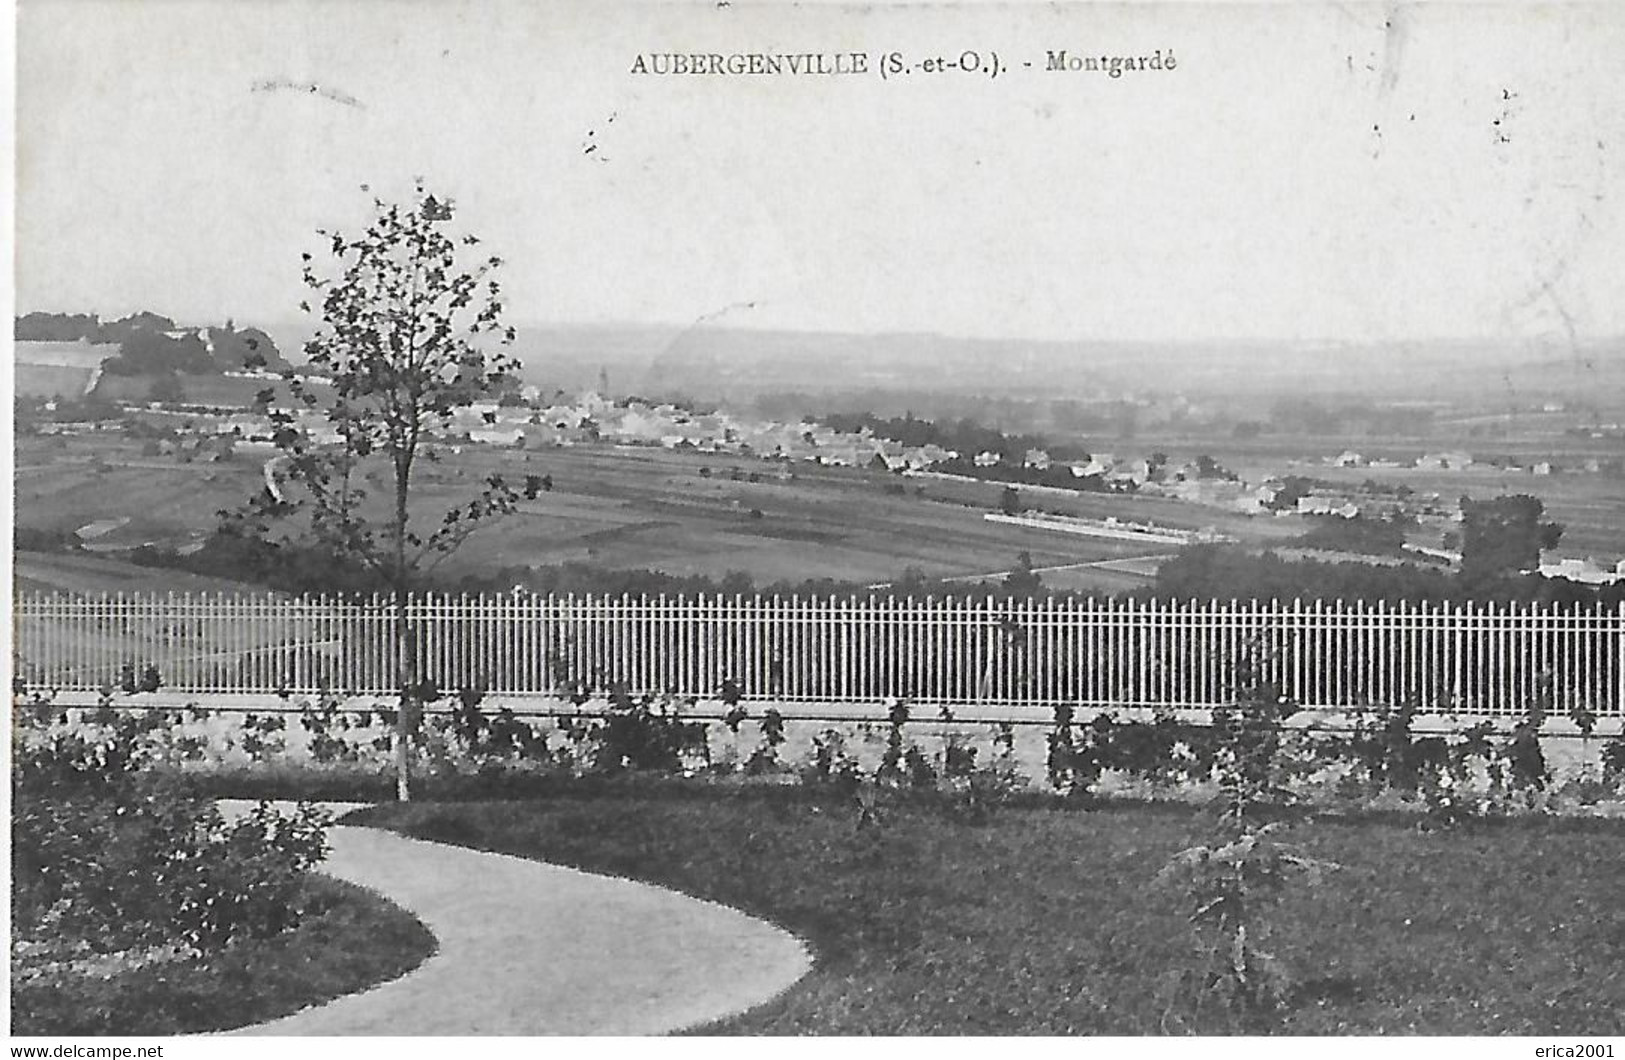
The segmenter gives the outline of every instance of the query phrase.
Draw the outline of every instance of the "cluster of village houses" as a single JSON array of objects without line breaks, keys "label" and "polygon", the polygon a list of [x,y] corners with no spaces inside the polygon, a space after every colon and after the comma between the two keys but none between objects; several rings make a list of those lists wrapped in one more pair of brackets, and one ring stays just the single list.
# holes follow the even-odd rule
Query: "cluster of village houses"
[{"label": "cluster of village houses", "polygon": [[1620,470],[1620,462],[1589,458],[1566,465],[1544,459],[1524,460],[1509,456],[1487,456],[1475,458],[1467,452],[1455,451],[1427,453],[1413,460],[1401,460],[1377,458],[1367,459],[1357,452],[1348,450],[1326,461],[1330,466],[1346,468],[1441,470],[1458,470],[1470,468],[1500,472],[1527,473],[1538,476],[1569,473],[1594,474]]}]

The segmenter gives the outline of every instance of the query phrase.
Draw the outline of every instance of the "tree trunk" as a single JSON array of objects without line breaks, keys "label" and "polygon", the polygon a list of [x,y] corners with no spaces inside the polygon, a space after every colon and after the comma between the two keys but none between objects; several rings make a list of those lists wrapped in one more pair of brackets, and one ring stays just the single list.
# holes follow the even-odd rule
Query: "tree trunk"
[{"label": "tree trunk", "polygon": [[408,606],[411,584],[406,563],[406,540],[408,517],[408,494],[410,486],[410,456],[397,454],[396,462],[395,517],[393,528],[395,557],[392,577],[396,616],[397,676],[401,693],[397,714],[396,741],[397,799],[401,802],[410,801],[410,766],[412,738],[415,731],[420,697],[415,664],[416,660],[408,623]]},{"label": "tree trunk", "polygon": [[395,759],[398,802],[410,802],[410,771],[412,726],[410,718],[414,713],[414,701],[417,694],[414,656],[408,621],[408,595],[397,588],[394,595],[396,624],[395,633],[396,673],[400,694],[395,727]]}]

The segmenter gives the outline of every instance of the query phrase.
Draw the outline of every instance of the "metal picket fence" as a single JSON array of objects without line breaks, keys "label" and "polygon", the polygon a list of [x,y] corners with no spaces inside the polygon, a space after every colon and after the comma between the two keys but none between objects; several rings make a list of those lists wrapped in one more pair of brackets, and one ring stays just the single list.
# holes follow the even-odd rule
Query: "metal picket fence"
[{"label": "metal picket fence", "polygon": [[[505,695],[553,695],[620,684],[632,690],[711,696],[729,682],[745,697],[812,703],[876,702],[894,696],[935,703],[1207,708],[1234,701],[1239,660],[1250,659],[1295,703],[1328,708],[1408,703],[1423,711],[1478,715],[1516,715],[1539,701],[1556,713],[1583,706],[1605,717],[1625,711],[1625,606],[1563,609],[1488,603],[1440,604],[1007,600],[980,596],[920,600],[783,597],[425,596],[409,599],[406,619],[419,673],[446,689],[474,688]],[[125,673],[155,668],[166,690],[203,695],[332,692],[386,695],[395,687],[395,611],[388,597],[353,600],[272,595],[22,595],[14,600],[14,652],[19,679],[32,688],[83,691],[119,685]]]}]

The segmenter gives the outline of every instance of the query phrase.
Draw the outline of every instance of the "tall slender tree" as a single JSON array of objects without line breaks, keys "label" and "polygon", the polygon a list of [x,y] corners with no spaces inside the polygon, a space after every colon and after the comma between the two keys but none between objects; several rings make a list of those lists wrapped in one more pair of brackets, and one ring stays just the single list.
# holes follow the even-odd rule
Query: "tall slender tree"
[{"label": "tall slender tree", "polygon": [[[420,180],[405,204],[374,199],[372,221],[356,236],[321,229],[331,260],[319,266],[314,255],[304,254],[303,279],[312,296],[300,307],[316,320],[315,335],[303,345],[307,364],[283,372],[287,401],[275,386],[259,392],[258,403],[273,422],[275,444],[284,452],[278,466],[290,489],[266,492],[227,518],[234,528],[271,541],[276,524],[281,542],[312,542],[341,562],[363,566],[388,588],[394,613],[393,661],[400,697],[394,744],[398,798],[410,799],[412,744],[433,685],[418,669],[410,600],[425,578],[475,531],[542,490],[542,478],[530,475],[517,487],[492,474],[469,500],[446,511],[431,529],[420,529],[412,512],[413,477],[423,460],[434,457],[427,443],[461,409],[500,392],[520,367],[505,351],[515,334],[504,322],[496,256],[477,257],[478,238],[452,232],[453,203],[426,190]],[[387,464],[388,507],[368,502],[367,467]]]}]

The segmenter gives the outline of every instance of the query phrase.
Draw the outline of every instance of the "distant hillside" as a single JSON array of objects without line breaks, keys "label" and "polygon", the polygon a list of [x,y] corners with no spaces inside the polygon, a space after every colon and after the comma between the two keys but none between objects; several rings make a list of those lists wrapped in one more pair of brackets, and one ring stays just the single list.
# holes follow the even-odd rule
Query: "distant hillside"
[{"label": "distant hillside", "polygon": [[552,325],[520,328],[514,349],[530,382],[569,389],[598,386],[603,374],[616,394],[686,392],[712,399],[741,399],[769,391],[931,390],[945,393],[1085,397],[1126,393],[1256,397],[1279,394],[1363,395],[1384,399],[1501,400],[1507,393],[1565,395],[1592,401],[1625,394],[1625,337],[1576,344],[1522,340],[1367,343],[1228,341],[1205,343],[1078,341],[966,338],[914,333],[850,334],[698,327]]},{"label": "distant hillside", "polygon": [[[1202,343],[967,338],[920,333],[867,334],[754,329],[705,325],[592,324],[520,326],[511,352],[522,362],[524,379],[545,391],[607,390],[611,396],[685,396],[708,402],[745,402],[763,394],[796,392],[811,395],[895,394],[899,411],[918,393],[997,398],[1113,400],[1124,395],[1249,400],[1264,409],[1277,397],[1365,398],[1385,402],[1432,402],[1505,411],[1509,403],[1554,400],[1590,408],[1605,420],[1624,417],[1609,410],[1625,406],[1625,336],[1569,343],[1555,338],[1490,341],[1300,342],[1227,340]],[[155,355],[133,350],[144,367],[170,357],[201,365],[200,348],[220,369],[240,366],[265,350],[270,369],[301,360],[309,321],[272,322],[259,329],[188,328],[149,313],[104,325],[93,316],[31,314],[18,320],[19,337],[104,337],[111,328],[181,336]]]}]

